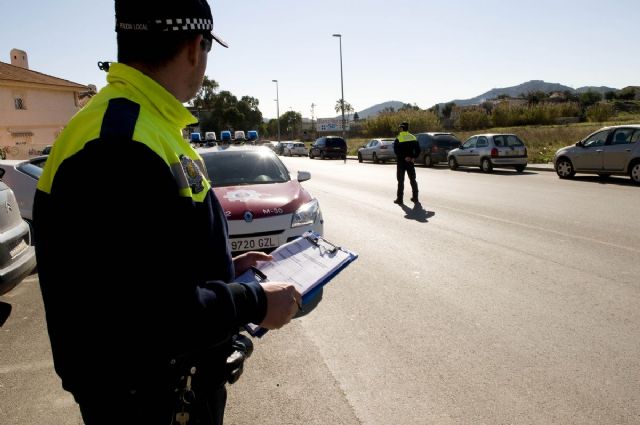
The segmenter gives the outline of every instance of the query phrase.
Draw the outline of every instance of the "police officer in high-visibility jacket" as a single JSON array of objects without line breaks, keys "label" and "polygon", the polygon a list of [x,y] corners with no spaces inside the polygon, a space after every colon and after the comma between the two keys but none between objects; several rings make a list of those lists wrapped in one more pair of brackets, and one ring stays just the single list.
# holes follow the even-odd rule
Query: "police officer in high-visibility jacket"
[{"label": "police officer in high-visibility jacket", "polygon": [[202,84],[212,42],[227,46],[213,31],[212,13],[206,0],[115,0],[118,62],[108,66],[107,85],[73,117],[57,139],[40,178],[34,204],[34,221],[39,278],[55,368],[64,388],[75,396],[85,425],[120,424],[222,424],[226,398],[225,383],[236,381],[240,370],[236,358],[239,329],[250,322],[272,330],[287,324],[298,311],[301,296],[293,284],[284,282],[236,283],[235,277],[270,255],[255,252],[231,258],[226,217],[209,181],[202,158],[182,136],[182,129],[198,120],[182,105],[196,95]]},{"label": "police officer in high-visibility jacket", "polygon": [[404,122],[399,125],[400,131],[394,142],[394,153],[396,154],[397,172],[397,195],[394,203],[402,205],[403,201],[405,171],[408,176],[412,190],[411,202],[418,203],[418,185],[416,179],[416,175],[414,163],[420,152],[420,148],[415,136],[408,132],[409,126],[408,122]]}]

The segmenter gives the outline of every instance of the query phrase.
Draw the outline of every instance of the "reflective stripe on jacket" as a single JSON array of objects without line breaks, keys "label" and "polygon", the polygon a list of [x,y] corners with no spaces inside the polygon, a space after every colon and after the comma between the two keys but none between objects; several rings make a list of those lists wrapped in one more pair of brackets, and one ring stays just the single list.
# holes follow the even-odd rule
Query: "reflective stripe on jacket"
[{"label": "reflective stripe on jacket", "polygon": [[404,158],[409,157],[413,158],[417,158],[420,152],[420,148],[416,138],[414,135],[406,131],[401,131],[397,136],[394,142],[394,152],[398,158]]},{"label": "reflective stripe on jacket", "polygon": [[[47,160],[47,164],[37,186],[40,190],[49,193],[55,174],[62,162],[82,149],[85,144],[100,137],[105,112],[112,100],[118,98],[133,99],[140,104],[140,113],[135,122],[135,130],[131,139],[147,146],[166,162],[173,172],[179,187],[181,196],[191,197],[197,202],[202,202],[211,186],[206,176],[206,170],[201,158],[188,142],[183,139],[181,131],[186,125],[197,122],[196,118],[172,95],[156,82],[139,71],[123,64],[115,63],[111,65],[107,80],[110,84],[90,101],[74,118],[62,132],[56,143],[56,148]],[[202,187],[198,184],[192,188],[198,174],[204,176],[201,180]],[[194,162],[199,169],[199,173],[193,168]],[[157,111],[160,106],[163,111]]]}]

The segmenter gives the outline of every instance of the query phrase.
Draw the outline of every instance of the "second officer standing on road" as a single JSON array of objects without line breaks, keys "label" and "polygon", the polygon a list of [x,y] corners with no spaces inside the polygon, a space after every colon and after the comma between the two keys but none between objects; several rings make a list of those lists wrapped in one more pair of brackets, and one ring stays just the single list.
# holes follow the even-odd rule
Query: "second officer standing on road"
[{"label": "second officer standing on road", "polygon": [[408,176],[412,190],[411,202],[418,203],[418,185],[416,179],[416,175],[414,163],[420,152],[420,148],[415,136],[408,132],[409,126],[408,122],[404,122],[399,125],[400,131],[394,142],[394,153],[396,154],[397,172],[397,196],[393,203],[403,205],[403,199],[405,172]]}]

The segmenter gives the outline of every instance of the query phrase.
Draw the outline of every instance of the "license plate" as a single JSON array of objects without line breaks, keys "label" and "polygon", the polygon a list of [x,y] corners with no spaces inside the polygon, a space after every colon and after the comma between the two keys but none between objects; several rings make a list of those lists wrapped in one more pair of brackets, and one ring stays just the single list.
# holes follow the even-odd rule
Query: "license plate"
[{"label": "license plate", "polygon": [[12,259],[18,256],[21,252],[25,250],[28,246],[24,240],[21,240],[18,245],[13,248],[10,252],[10,255]]},{"label": "license plate", "polygon": [[272,236],[261,236],[263,237],[241,238],[236,238],[230,240],[232,251],[239,251],[256,250],[268,248],[273,248],[278,246],[278,242],[276,237]]}]

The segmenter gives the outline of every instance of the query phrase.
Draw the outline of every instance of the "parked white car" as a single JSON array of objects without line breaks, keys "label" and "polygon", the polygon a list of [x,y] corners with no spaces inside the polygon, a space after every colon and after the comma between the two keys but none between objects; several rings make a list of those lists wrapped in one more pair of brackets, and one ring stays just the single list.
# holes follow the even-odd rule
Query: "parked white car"
[{"label": "parked white car", "polygon": [[363,162],[365,160],[370,160],[377,164],[378,163],[396,159],[393,146],[394,142],[394,138],[378,138],[376,139],[372,139],[365,145],[358,149],[357,157],[359,162]]},{"label": "parked white car", "polygon": [[308,149],[303,142],[291,142],[284,145],[283,154],[285,156],[308,156]]},{"label": "parked white car", "polygon": [[16,198],[21,216],[30,223],[32,219],[33,202],[38,181],[42,173],[44,165],[49,156],[45,155],[25,160],[0,160],[0,179],[13,190]]},{"label": "parked white car", "polygon": [[0,203],[5,211],[0,216],[0,295],[7,293],[33,271],[36,266],[35,248],[31,243],[30,227],[20,216],[19,210],[16,206],[16,199],[11,188],[4,183],[0,182]]},{"label": "parked white car", "polygon": [[455,170],[459,167],[464,167],[468,166],[479,167],[484,173],[491,173],[494,168],[514,168],[518,173],[522,173],[525,169],[528,163],[527,149],[523,141],[516,134],[478,134],[470,137],[459,147],[448,152],[448,164],[451,170]]}]

